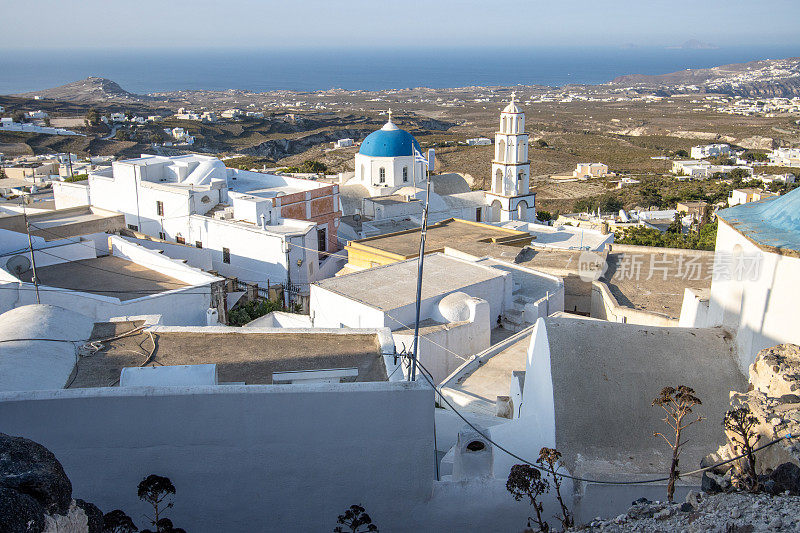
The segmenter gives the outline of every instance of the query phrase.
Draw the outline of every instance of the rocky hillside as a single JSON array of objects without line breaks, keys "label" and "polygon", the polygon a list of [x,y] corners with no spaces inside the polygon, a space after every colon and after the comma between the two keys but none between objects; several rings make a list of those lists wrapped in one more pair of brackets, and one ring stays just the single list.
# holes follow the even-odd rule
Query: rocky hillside
[{"label": "rocky hillside", "polygon": [[43,446],[26,438],[10,436],[0,433],[0,531],[6,532],[45,533],[61,532],[90,533],[101,533],[103,529],[103,514],[95,505],[72,497],[72,485],[62,466],[53,453]]},{"label": "rocky hillside", "polygon": [[643,498],[634,503],[627,513],[610,520],[596,519],[589,524],[573,531],[610,532],[661,532],[665,533],[684,532],[690,533],[711,532],[727,533],[734,532],[797,531],[800,526],[800,497],[787,494],[777,495],[742,493],[710,495],[691,491],[684,502],[672,504],[657,502],[651,502]]},{"label": "rocky hillside", "polygon": [[151,99],[150,97],[139,95],[126,91],[115,82],[106,78],[94,77],[89,77],[85,79],[49,89],[15,95],[20,97],[31,98],[35,96],[48,99],[82,103],[138,102]]},{"label": "rocky hillside", "polygon": [[758,96],[771,97],[783,97],[800,96],[800,57],[774,60],[764,60],[726,65],[703,69],[691,69],[660,75],[626,75],[615,78],[610,84],[621,86],[655,89],[664,94],[673,94],[700,91],[752,97]]}]

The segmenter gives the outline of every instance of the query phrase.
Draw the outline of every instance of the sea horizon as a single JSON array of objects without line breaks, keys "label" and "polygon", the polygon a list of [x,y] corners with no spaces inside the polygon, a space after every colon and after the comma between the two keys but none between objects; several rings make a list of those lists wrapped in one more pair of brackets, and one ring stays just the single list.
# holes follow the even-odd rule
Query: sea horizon
[{"label": "sea horizon", "polygon": [[532,47],[518,49],[480,47],[466,48],[309,49],[209,49],[151,48],[102,51],[87,49],[29,50],[5,50],[0,53],[0,94],[6,95],[47,89],[93,76],[111,79],[127,91],[140,94],[184,90],[240,90],[258,92],[285,90],[305,92],[338,89],[371,91],[425,87],[436,89],[481,86],[603,84],[626,74],[658,74],[766,59],[778,59],[800,56],[797,46],[748,46],[701,49],[650,47]]}]

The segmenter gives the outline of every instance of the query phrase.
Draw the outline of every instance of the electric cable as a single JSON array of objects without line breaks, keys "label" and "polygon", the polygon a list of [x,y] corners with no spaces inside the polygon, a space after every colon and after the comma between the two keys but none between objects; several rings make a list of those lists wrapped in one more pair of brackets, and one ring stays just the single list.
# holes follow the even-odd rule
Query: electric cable
[{"label": "electric cable", "polygon": [[[494,446],[514,458],[538,470],[546,473],[575,481],[598,484],[615,485],[641,485],[669,481],[669,476],[645,480],[629,481],[613,481],[589,479],[557,472],[527,460],[512,452],[492,439],[479,429],[458,411],[437,388],[429,377],[430,374],[418,360],[418,365],[426,371],[420,373],[432,387],[442,401],[466,423],[472,429]],[[681,474],[678,478],[698,474],[745,457],[748,454],[744,453],[730,459],[696,470]],[[783,440],[796,438],[796,436],[789,433],[753,449],[754,453],[778,443]]]}]

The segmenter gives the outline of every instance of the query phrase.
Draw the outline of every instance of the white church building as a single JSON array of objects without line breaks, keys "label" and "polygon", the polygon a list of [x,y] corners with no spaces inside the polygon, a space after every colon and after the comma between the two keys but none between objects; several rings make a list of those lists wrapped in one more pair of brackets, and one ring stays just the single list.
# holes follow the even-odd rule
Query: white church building
[{"label": "white church building", "polygon": [[[357,222],[354,226],[344,219],[339,232],[340,241],[347,241],[386,232],[380,228],[396,231],[396,223],[406,219],[411,226],[420,226],[425,200],[428,175],[425,163],[414,157],[415,150],[422,155],[422,149],[412,134],[399,128],[393,121],[389,111],[389,119],[383,127],[367,136],[355,156],[355,172],[353,177],[342,181],[340,188],[343,216],[356,216]],[[528,159],[528,136],[525,132],[525,117],[512,94],[512,100],[501,112],[499,128],[495,136],[496,147],[492,163],[491,191],[471,191],[466,181],[456,174],[437,175],[433,173],[435,154],[433,149],[428,150],[427,157],[430,166],[431,193],[429,201],[429,220],[433,222],[454,218],[490,223],[535,222],[535,193],[530,191],[530,163]]]}]

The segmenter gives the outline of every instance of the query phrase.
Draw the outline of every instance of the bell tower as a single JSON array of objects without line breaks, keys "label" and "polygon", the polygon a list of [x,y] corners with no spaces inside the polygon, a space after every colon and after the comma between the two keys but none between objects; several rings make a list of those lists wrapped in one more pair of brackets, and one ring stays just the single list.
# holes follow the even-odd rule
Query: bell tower
[{"label": "bell tower", "polygon": [[511,197],[528,195],[530,183],[530,164],[528,158],[528,136],[525,132],[524,114],[516,104],[516,94],[512,93],[512,100],[501,113],[500,122],[500,127],[495,136],[495,154],[492,163],[492,171],[491,192],[496,195]]}]

